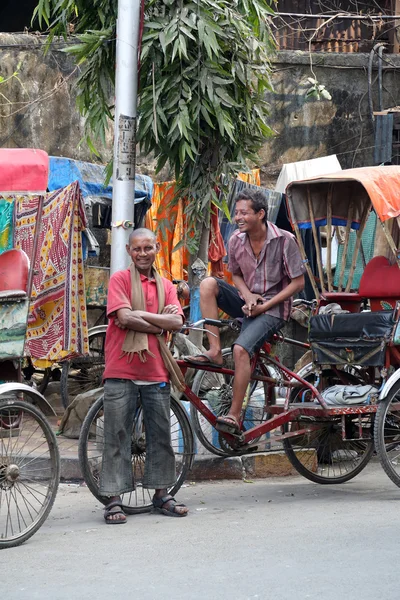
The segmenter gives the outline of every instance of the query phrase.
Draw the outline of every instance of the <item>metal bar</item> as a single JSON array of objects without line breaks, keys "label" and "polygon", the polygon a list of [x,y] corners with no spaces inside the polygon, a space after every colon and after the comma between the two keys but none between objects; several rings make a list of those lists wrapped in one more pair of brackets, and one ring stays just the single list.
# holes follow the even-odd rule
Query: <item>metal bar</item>
[{"label": "metal bar", "polygon": [[134,217],[136,129],[137,105],[138,69],[138,53],[140,22],[140,12],[141,4],[140,0],[118,0],[117,36],[116,53],[116,73],[115,96],[116,100],[114,134],[114,148],[112,216],[111,274],[128,266],[129,258],[125,248],[133,227]]},{"label": "metal bar", "polygon": [[[348,14],[329,15],[319,14],[301,13],[279,12],[274,12],[273,18],[278,16],[285,17],[305,17],[311,19],[320,19],[329,20],[333,18],[347,19],[363,21],[374,20],[380,21],[383,20],[400,20],[400,14],[388,15],[374,15],[368,14],[364,15],[354,14]],[[396,0],[396,5],[399,6],[399,0]]]},{"label": "metal bar", "polygon": [[332,271],[331,261],[332,259],[331,253],[332,247],[332,206],[333,188],[333,184],[331,184],[328,189],[327,204],[327,262],[326,267],[327,279],[328,291],[331,292],[333,288]]}]

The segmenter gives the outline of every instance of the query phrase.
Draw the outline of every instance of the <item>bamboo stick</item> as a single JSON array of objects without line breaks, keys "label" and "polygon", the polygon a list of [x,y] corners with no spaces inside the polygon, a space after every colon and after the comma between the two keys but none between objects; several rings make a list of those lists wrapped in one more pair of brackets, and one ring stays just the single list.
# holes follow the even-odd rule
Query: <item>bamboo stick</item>
[{"label": "bamboo stick", "polygon": [[331,258],[332,244],[332,207],[333,187],[332,183],[329,187],[327,199],[327,263],[326,267],[328,291],[332,292],[333,287],[332,274],[332,267],[331,263],[332,257]]},{"label": "bamboo stick", "polygon": [[358,255],[362,240],[362,234],[365,228],[366,222],[367,222],[371,206],[370,202],[365,204],[367,205],[364,208],[360,224],[360,227],[357,233],[356,243],[352,260],[352,264],[349,272],[348,281],[344,292],[349,292],[353,281]]},{"label": "bamboo stick", "polygon": [[400,269],[400,259],[396,245],[389,231],[384,222],[380,221],[382,227],[385,235],[387,239],[389,246],[393,253],[398,266],[399,266]]},{"label": "bamboo stick", "polygon": [[347,221],[345,233],[345,239],[342,258],[339,278],[338,287],[338,292],[342,292],[342,285],[345,269],[350,233],[351,226],[353,215],[354,206],[354,202],[350,201],[347,218]]},{"label": "bamboo stick", "polygon": [[312,204],[310,190],[310,186],[307,186],[307,196],[308,206],[311,223],[314,241],[316,249],[316,253],[318,270],[320,281],[321,293],[323,294],[325,291],[324,279],[324,275],[321,257],[321,250],[319,241],[318,234],[315,222],[315,218]]},{"label": "bamboo stick", "polygon": [[299,246],[300,253],[312,286],[316,299],[318,300],[320,295],[315,281],[314,275],[312,271],[305,251],[303,242],[297,222],[294,217],[295,213],[291,204],[291,199],[288,195],[287,200],[289,205],[290,213],[292,216],[293,223],[292,223],[296,236]]}]

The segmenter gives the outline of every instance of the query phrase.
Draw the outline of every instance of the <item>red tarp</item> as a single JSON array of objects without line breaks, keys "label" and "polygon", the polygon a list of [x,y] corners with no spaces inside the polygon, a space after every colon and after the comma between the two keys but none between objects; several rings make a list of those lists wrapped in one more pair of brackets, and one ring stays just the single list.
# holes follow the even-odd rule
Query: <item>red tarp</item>
[{"label": "red tarp", "polygon": [[45,151],[36,149],[0,149],[0,192],[33,192],[46,191],[48,182],[49,162],[49,157]]}]

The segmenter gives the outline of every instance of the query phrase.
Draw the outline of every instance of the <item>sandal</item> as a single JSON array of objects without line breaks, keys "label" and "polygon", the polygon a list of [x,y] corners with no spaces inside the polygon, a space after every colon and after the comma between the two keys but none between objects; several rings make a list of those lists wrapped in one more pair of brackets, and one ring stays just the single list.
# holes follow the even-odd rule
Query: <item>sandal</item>
[{"label": "sandal", "polygon": [[215,428],[219,431],[228,433],[233,435],[237,435],[241,434],[241,428],[239,423],[236,418],[230,415],[223,416],[217,417],[216,422]]},{"label": "sandal", "polygon": [[[104,518],[107,524],[114,525],[119,524],[123,524],[127,522],[126,516],[122,509],[122,505],[121,500],[114,500],[107,505],[104,509]],[[115,515],[123,515],[123,518],[115,519],[108,518]]]},{"label": "sandal", "polygon": [[[176,507],[187,507],[183,504],[178,504],[173,496],[167,494],[166,496],[158,498],[154,496],[152,501],[153,505],[153,511],[162,514],[166,516],[177,517],[185,517],[189,513],[180,513],[175,511]],[[164,506],[169,503],[170,503],[168,507],[164,509]]]}]

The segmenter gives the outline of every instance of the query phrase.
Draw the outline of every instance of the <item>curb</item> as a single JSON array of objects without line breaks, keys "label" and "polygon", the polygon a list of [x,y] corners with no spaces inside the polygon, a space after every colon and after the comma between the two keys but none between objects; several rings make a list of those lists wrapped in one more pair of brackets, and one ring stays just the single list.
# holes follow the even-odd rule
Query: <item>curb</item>
[{"label": "curb", "polygon": [[[297,472],[291,464],[283,451],[262,453],[255,455],[245,455],[241,457],[202,457],[196,456],[187,480],[194,481],[223,480],[240,480],[254,478],[281,477],[297,475]],[[79,481],[83,480],[82,474],[80,468],[78,458],[69,458],[61,456],[61,472],[60,477],[61,481]]]}]

